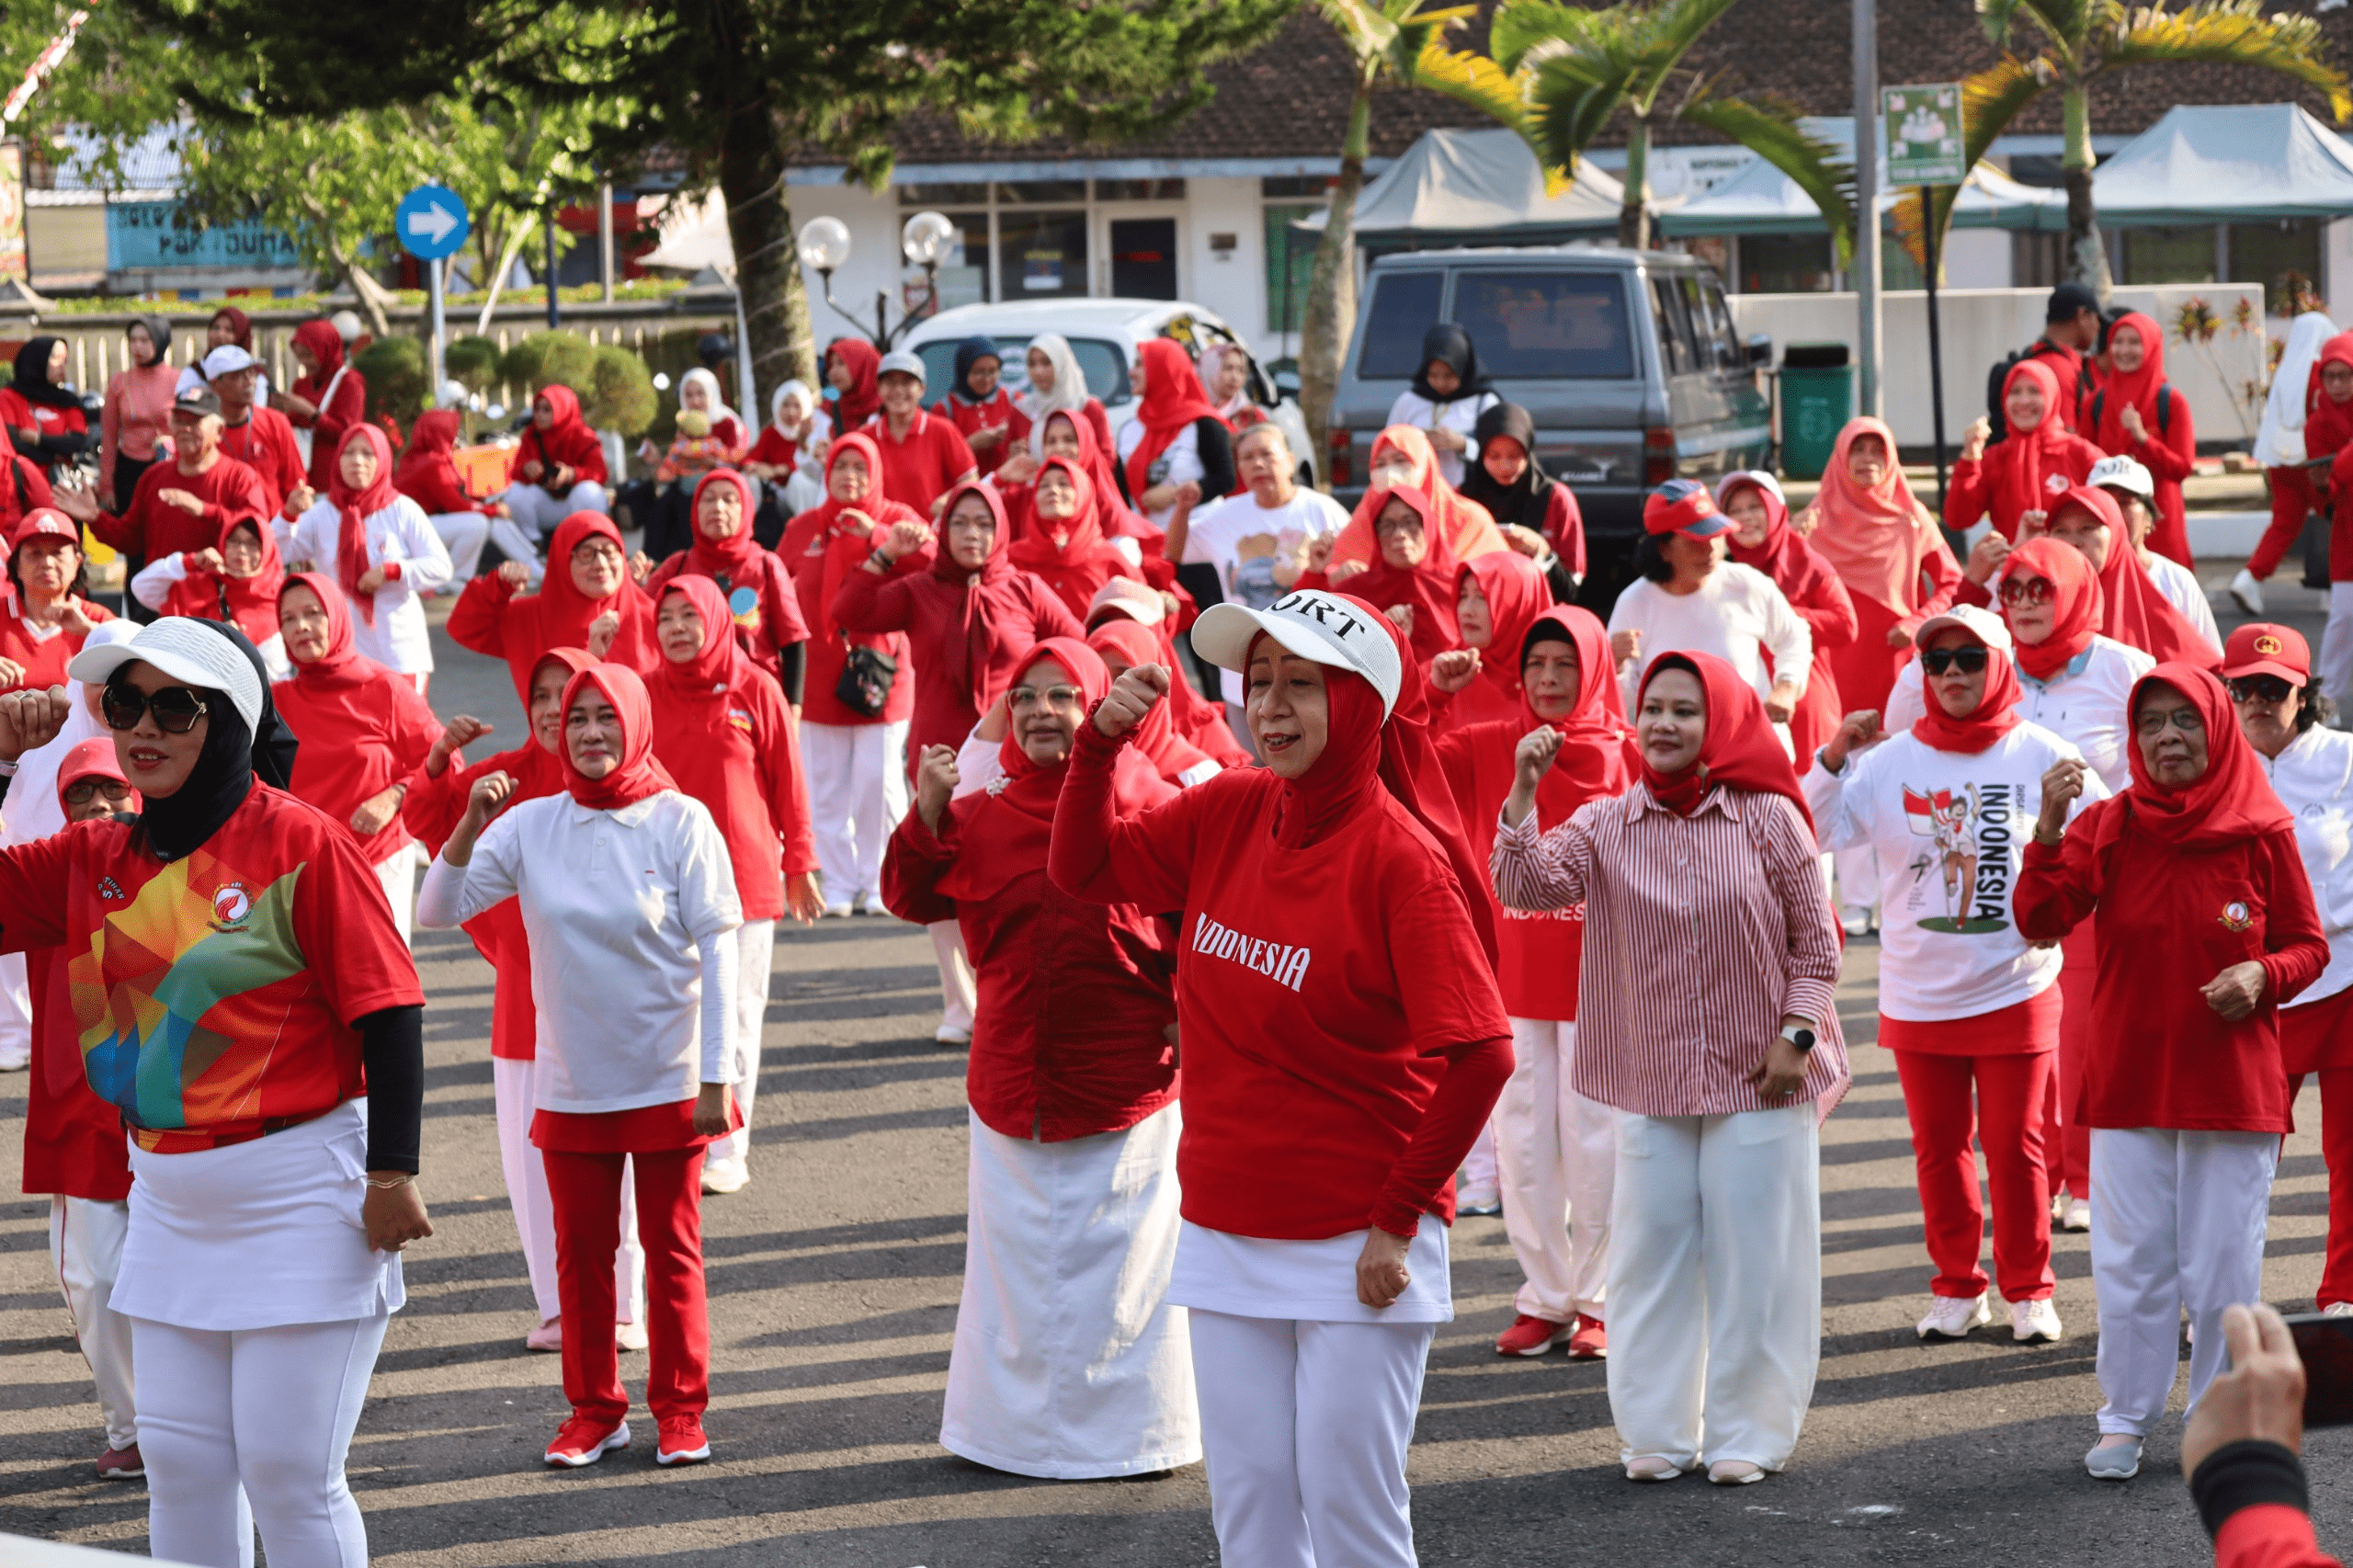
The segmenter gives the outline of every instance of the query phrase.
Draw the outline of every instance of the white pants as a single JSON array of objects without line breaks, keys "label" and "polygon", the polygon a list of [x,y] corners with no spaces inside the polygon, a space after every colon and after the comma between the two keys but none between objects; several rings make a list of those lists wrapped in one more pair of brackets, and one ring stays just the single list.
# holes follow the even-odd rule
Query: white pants
[{"label": "white pants", "polygon": [[365,1319],[238,1331],[193,1330],[138,1319],[134,1328],[142,1401],[142,1447],[150,1499],[149,1546],[153,1557],[206,1568],[251,1568],[256,1524],[271,1568],[364,1568],[369,1560],[362,1516],[345,1478],[346,1459],[388,1322],[381,1312]]},{"label": "white pants", "polygon": [[50,1230],[51,1255],[74,1325],[76,1338],[92,1372],[109,1449],[128,1449],[138,1442],[134,1392],[131,1320],[111,1310],[110,1299],[120,1263],[129,1218],[128,1203],[54,1196]]},{"label": "white pants", "polygon": [[480,512],[467,511],[455,513],[428,515],[427,520],[444,544],[452,563],[451,584],[460,585],[471,579],[478,571],[481,553],[490,533],[490,519]]},{"label": "white pants", "polygon": [[[535,1109],[535,1061],[493,1058],[494,1105],[503,1172],[525,1257],[528,1276],[540,1321],[553,1320],[561,1315],[551,1204],[541,1153],[529,1140]],[[616,1320],[628,1324],[644,1323],[644,1256],[638,1242],[632,1176],[621,1182],[620,1244],[616,1252]]]},{"label": "white pants", "polygon": [[744,922],[737,929],[735,1068],[733,1098],[742,1114],[743,1127],[708,1145],[705,1166],[726,1165],[741,1168],[746,1161],[758,1075],[774,951],[774,919]]},{"label": "white pants", "polygon": [[1659,1455],[1686,1469],[1735,1460],[1779,1471],[1793,1450],[1815,1382],[1822,1336],[1818,1126],[1813,1104],[1729,1115],[1656,1118],[1617,1112],[1618,1154],[1608,1272],[1610,1406],[1627,1460]]},{"label": "white pants", "polygon": [[2227,1305],[2259,1301],[2268,1202],[2280,1141],[2275,1133],[2094,1128],[2091,1132],[2093,1211],[2091,1251],[2099,1326],[2096,1369],[2105,1402],[2098,1415],[2099,1432],[2145,1436],[2162,1415],[2178,1369],[2181,1313],[2186,1307],[2193,1330],[2187,1417],[2225,1360],[2221,1316]]},{"label": "white pants", "polygon": [[944,1005],[942,1028],[972,1031],[976,1004],[974,977],[958,922],[950,919],[926,926],[932,939],[940,975]]},{"label": "white pants", "polygon": [[1188,1312],[1219,1558],[1231,1568],[1413,1568],[1415,1562],[1405,1464],[1436,1323],[1366,1324],[1249,1318],[1194,1308]]},{"label": "white pants", "polygon": [[2325,693],[2342,707],[2353,697],[2353,582],[2331,583],[2328,592],[2328,613],[2319,652],[2316,673],[2320,676]]},{"label": "white pants", "polygon": [[877,894],[885,845],[910,805],[905,757],[909,723],[903,721],[868,725],[838,725],[804,722],[801,728],[801,750],[816,851],[827,905],[850,905],[858,894]]},{"label": "white pants", "polygon": [[1878,903],[1881,881],[1876,848],[1867,843],[1831,852],[1836,869],[1837,905],[1842,919],[1852,913],[1871,911]]},{"label": "white pants", "polygon": [[389,902],[396,928],[404,943],[413,947],[413,919],[415,903],[417,869],[426,862],[421,846],[414,839],[392,855],[376,864],[374,868]]},{"label": "white pants", "polygon": [[575,513],[585,511],[606,513],[610,506],[605,489],[597,483],[584,480],[576,483],[563,498],[554,497],[536,483],[519,482],[513,484],[499,497],[506,503],[516,522],[529,533],[549,536],[563,519]]},{"label": "white pants", "polygon": [[1513,1017],[1516,1064],[1493,1116],[1506,1234],[1526,1278],[1515,1301],[1518,1312],[1566,1324],[1577,1312],[1603,1318],[1617,1142],[1613,1109],[1575,1093],[1572,1085],[1575,1023]]},{"label": "white pants", "polygon": [[21,951],[0,955],[0,1071],[17,1071],[29,1065],[32,1041],[29,988],[25,959]]}]

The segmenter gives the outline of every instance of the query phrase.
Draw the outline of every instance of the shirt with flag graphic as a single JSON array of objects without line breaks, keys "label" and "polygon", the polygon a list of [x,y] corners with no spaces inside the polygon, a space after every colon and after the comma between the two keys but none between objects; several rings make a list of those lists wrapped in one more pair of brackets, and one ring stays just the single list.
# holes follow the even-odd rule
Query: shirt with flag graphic
[{"label": "shirt with flag graphic", "polygon": [[423,1005],[423,992],[378,880],[348,832],[317,810],[257,782],[226,823],[188,858],[164,864],[152,856],[133,824],[110,819],[86,823],[0,854],[0,951],[60,946],[86,1078],[98,1097],[119,1108],[140,1147],[153,1153],[185,1153],[244,1142],[312,1119],[366,1091],[356,1019],[387,1007]]}]

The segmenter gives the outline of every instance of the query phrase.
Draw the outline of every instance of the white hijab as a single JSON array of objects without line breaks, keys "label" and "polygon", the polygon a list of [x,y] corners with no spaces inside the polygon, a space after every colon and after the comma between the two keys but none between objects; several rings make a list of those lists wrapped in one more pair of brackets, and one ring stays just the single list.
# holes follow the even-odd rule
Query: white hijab
[{"label": "white hijab", "polygon": [[1207,399],[1219,415],[1230,418],[1250,405],[1246,381],[1244,389],[1223,403],[1219,403],[1216,382],[1227,353],[1242,351],[1225,344],[1211,344],[1203,349],[1198,368],[1198,375]]},{"label": "white hijab", "polygon": [[[748,439],[751,434],[739,415],[724,402],[717,378],[709,369],[699,367],[687,372],[681,380],[681,392],[687,384],[701,384],[706,394],[706,409],[715,427],[722,420],[734,419]],[[682,396],[681,408],[685,406]]]},{"label": "white hijab", "polygon": [[[63,830],[67,824],[56,790],[57,772],[68,752],[83,741],[110,733],[104,722],[90,712],[88,683],[69,679],[64,684],[71,706],[57,737],[22,756],[5,801],[0,801],[0,838],[12,845],[28,844]],[[85,648],[130,643],[142,628],[125,618],[100,623],[88,633]]]},{"label": "white hijab", "polygon": [[2306,399],[2311,372],[2323,346],[2339,331],[2330,318],[2317,311],[2302,312],[2291,322],[2281,360],[2272,378],[2254,449],[2255,460],[2268,467],[2299,464],[2307,457],[2303,440]]},{"label": "white hijab", "polygon": [[1032,455],[1043,459],[1042,437],[1049,415],[1056,412],[1080,413],[1090,397],[1086,377],[1065,336],[1050,331],[1032,337],[1027,348],[1043,353],[1053,367],[1055,379],[1052,392],[1041,394],[1034,389],[1025,391],[1016,404],[1031,422],[1029,442]]}]

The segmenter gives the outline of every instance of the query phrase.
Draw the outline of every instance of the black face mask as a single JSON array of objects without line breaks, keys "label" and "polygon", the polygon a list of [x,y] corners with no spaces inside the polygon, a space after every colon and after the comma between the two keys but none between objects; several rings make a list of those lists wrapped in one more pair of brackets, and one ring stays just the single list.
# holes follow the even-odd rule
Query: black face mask
[{"label": "black face mask", "polygon": [[181,859],[206,842],[244,801],[254,782],[251,734],[230,698],[222,691],[197,687],[206,703],[208,733],[199,757],[180,788],[166,798],[145,797],[139,820],[148,848],[165,862]]},{"label": "black face mask", "polygon": [[229,620],[206,620],[201,623],[228,639],[243,652],[261,680],[262,700],[259,727],[251,747],[252,771],[265,783],[281,790],[289,790],[300,741],[276,710],[271,696],[271,676],[257,649],[243,631]]}]

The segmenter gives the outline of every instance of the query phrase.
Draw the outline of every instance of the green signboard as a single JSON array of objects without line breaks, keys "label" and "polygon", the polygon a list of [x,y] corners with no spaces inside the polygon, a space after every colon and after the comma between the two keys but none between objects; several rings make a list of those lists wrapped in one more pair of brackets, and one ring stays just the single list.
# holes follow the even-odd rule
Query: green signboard
[{"label": "green signboard", "polygon": [[1966,175],[1960,85],[1948,84],[1884,87],[1881,97],[1887,131],[1887,168],[1885,183],[1892,187],[1961,184]]}]

